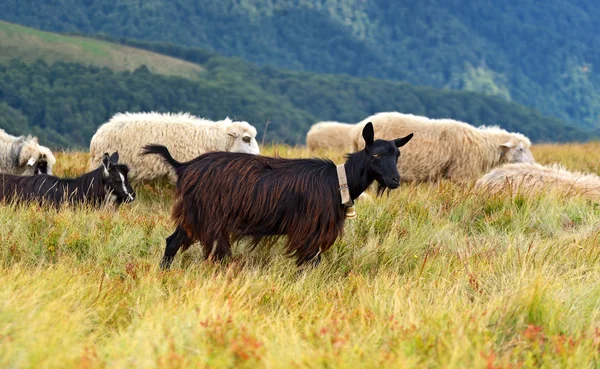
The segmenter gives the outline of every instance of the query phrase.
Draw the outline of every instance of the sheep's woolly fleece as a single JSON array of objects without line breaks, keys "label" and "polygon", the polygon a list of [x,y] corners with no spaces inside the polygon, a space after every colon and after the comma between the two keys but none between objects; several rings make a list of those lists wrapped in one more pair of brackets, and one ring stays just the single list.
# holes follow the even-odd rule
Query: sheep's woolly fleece
[{"label": "sheep's woolly fleece", "polygon": [[595,200],[600,199],[600,177],[592,173],[572,172],[557,163],[545,166],[536,163],[532,164],[519,163],[517,164],[507,164],[494,169],[477,180],[475,185],[475,189],[491,194],[505,192],[514,195],[518,193],[525,194],[538,194],[545,191],[555,191],[564,195],[569,194],[579,194]]},{"label": "sheep's woolly fleece", "polygon": [[47,174],[52,174],[52,168],[55,164],[56,160],[50,149],[39,144],[37,138],[30,135],[24,136],[13,136],[0,129],[0,173],[6,173],[20,175],[34,175],[37,167],[41,165],[45,165]]},{"label": "sheep's woolly fleece", "polygon": [[174,181],[175,176],[171,168],[156,156],[140,156],[143,147],[148,144],[158,144],[165,145],[177,160],[184,162],[210,151],[220,151],[243,152],[253,154],[259,154],[259,148],[256,140],[257,130],[248,123],[243,121],[233,121],[228,118],[215,122],[206,119],[202,119],[188,113],[121,113],[117,114],[99,128],[92,138],[90,145],[91,162],[90,169],[99,167],[103,153],[119,152],[120,162],[129,166],[131,178],[140,179],[151,179],[167,175]]},{"label": "sheep's woolly fleece", "polygon": [[311,126],[306,136],[306,144],[309,150],[309,151],[324,150],[331,150],[341,152],[349,152],[352,148],[352,139],[350,135],[355,124],[344,123],[332,121],[325,121],[323,122],[318,122]]},{"label": "sheep's woolly fleece", "polygon": [[364,141],[360,133],[364,125],[369,122],[373,122],[376,139],[396,139],[414,133],[413,139],[401,149],[401,155],[398,162],[401,181],[434,181],[444,178],[460,183],[471,183],[493,168],[505,163],[524,162],[530,163],[534,162],[530,149],[531,143],[529,139],[520,133],[510,133],[496,126],[476,128],[466,123],[450,119],[436,119],[395,112],[382,112],[369,117],[360,122],[352,129],[353,149],[358,151],[364,147]]}]

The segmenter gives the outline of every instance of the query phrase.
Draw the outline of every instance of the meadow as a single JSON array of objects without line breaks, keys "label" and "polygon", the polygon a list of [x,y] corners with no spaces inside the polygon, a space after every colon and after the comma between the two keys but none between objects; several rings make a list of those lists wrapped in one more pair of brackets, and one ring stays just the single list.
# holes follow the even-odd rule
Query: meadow
[{"label": "meadow", "polygon": [[[56,211],[33,206],[0,205],[0,368],[383,368],[600,368],[600,204],[579,196],[558,196],[554,194],[485,196],[445,181],[434,184],[407,184],[372,202],[357,203],[358,219],[347,223],[345,235],[324,256],[318,268],[298,271],[293,260],[283,256],[281,247],[250,251],[244,243],[235,245],[233,258],[222,263],[205,262],[198,245],[177,256],[170,272],[157,269],[168,236],[174,228],[169,218],[173,187],[163,183],[133,184],[138,194],[136,201],[115,211],[67,208]],[[540,163],[562,162],[569,169],[600,173],[600,143],[555,145],[535,145],[532,151]],[[87,153],[57,153],[56,175],[77,175],[87,170]],[[270,146],[263,149],[263,154],[287,157],[309,157],[304,147]],[[341,163],[341,154],[322,153]]]},{"label": "meadow", "polygon": [[140,49],[85,37],[61,35],[21,26],[16,24],[0,21],[0,64],[5,64],[14,59],[32,63],[40,59],[51,65],[57,62],[68,62],[107,68],[117,71],[133,71],[144,64],[152,73],[170,76],[177,76],[197,81],[205,70],[199,65],[164,55]]}]

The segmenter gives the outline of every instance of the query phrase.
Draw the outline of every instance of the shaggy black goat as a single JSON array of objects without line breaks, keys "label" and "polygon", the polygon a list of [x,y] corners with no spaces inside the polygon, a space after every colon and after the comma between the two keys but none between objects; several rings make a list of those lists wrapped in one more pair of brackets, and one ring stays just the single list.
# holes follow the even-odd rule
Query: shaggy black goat
[{"label": "shaggy black goat", "polygon": [[[168,238],[165,253],[160,266],[167,269],[180,248],[187,249],[193,242],[200,241],[206,257],[214,256],[217,260],[231,254],[230,242],[246,237],[253,239],[255,247],[264,237],[287,235],[287,252],[296,256],[298,265],[316,258],[317,263],[321,252],[328,250],[342,232],[345,220],[345,208],[341,201],[340,188],[336,166],[332,161],[320,159],[283,159],[239,153],[221,152],[206,153],[186,163],[181,163],[173,159],[166,147],[159,145],[147,145],[141,155],[158,154],[175,169],[177,176],[177,191],[172,216],[177,225],[175,232]],[[400,185],[400,176],[396,165],[401,152],[397,149],[412,139],[412,134],[392,141],[374,140],[373,124],[368,123],[362,131],[367,146],[362,150],[347,156],[347,161],[344,165],[350,196],[353,201],[376,180],[379,185],[379,192],[386,188],[393,189]]]}]

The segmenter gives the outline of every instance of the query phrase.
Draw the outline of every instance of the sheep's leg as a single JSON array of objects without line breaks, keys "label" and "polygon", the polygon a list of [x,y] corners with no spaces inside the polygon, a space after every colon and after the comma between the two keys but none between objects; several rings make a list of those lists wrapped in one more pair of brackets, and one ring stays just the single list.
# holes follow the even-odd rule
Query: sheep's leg
[{"label": "sheep's leg", "polygon": [[186,231],[182,227],[177,227],[174,233],[166,239],[166,246],[164,255],[162,260],[160,264],[161,269],[169,269],[174,258],[176,254],[183,245],[185,250],[191,243],[188,236]]}]

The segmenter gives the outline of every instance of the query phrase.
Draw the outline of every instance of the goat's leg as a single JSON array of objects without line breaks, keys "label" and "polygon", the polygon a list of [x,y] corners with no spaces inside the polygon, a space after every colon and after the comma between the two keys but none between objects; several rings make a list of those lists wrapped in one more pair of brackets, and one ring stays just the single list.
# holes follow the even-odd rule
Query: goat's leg
[{"label": "goat's leg", "polygon": [[311,265],[315,267],[319,265],[321,260],[321,255],[320,251],[316,250],[318,251],[314,252],[302,256],[298,256],[297,259],[297,266],[307,265],[307,264]]},{"label": "goat's leg", "polygon": [[329,249],[331,245],[321,245],[321,247],[319,248],[313,246],[317,244],[317,240],[308,239],[302,242],[301,246],[297,250],[297,265],[300,266],[310,262],[314,266],[318,266],[321,260],[321,250],[325,250]]},{"label": "goat's leg", "polygon": [[224,231],[219,234],[219,235],[216,241],[213,242],[213,246],[210,252],[206,259],[215,260],[222,260],[227,257],[231,255],[231,245],[228,233]]},{"label": "goat's leg", "polygon": [[321,260],[321,252],[319,251],[310,257],[309,255],[305,261],[303,261],[303,264],[308,265],[315,267],[316,267],[320,264]]},{"label": "goat's leg", "polygon": [[231,249],[231,245],[229,235],[227,232],[223,232],[220,237],[218,241],[218,245],[214,256],[217,260],[221,260],[227,257],[231,257],[232,253]]},{"label": "goat's leg", "polygon": [[174,258],[176,254],[183,245],[184,249],[188,248],[191,243],[186,231],[182,227],[177,227],[174,233],[169,236],[166,240],[166,246],[164,255],[162,260],[160,264],[161,269],[169,269]]}]

